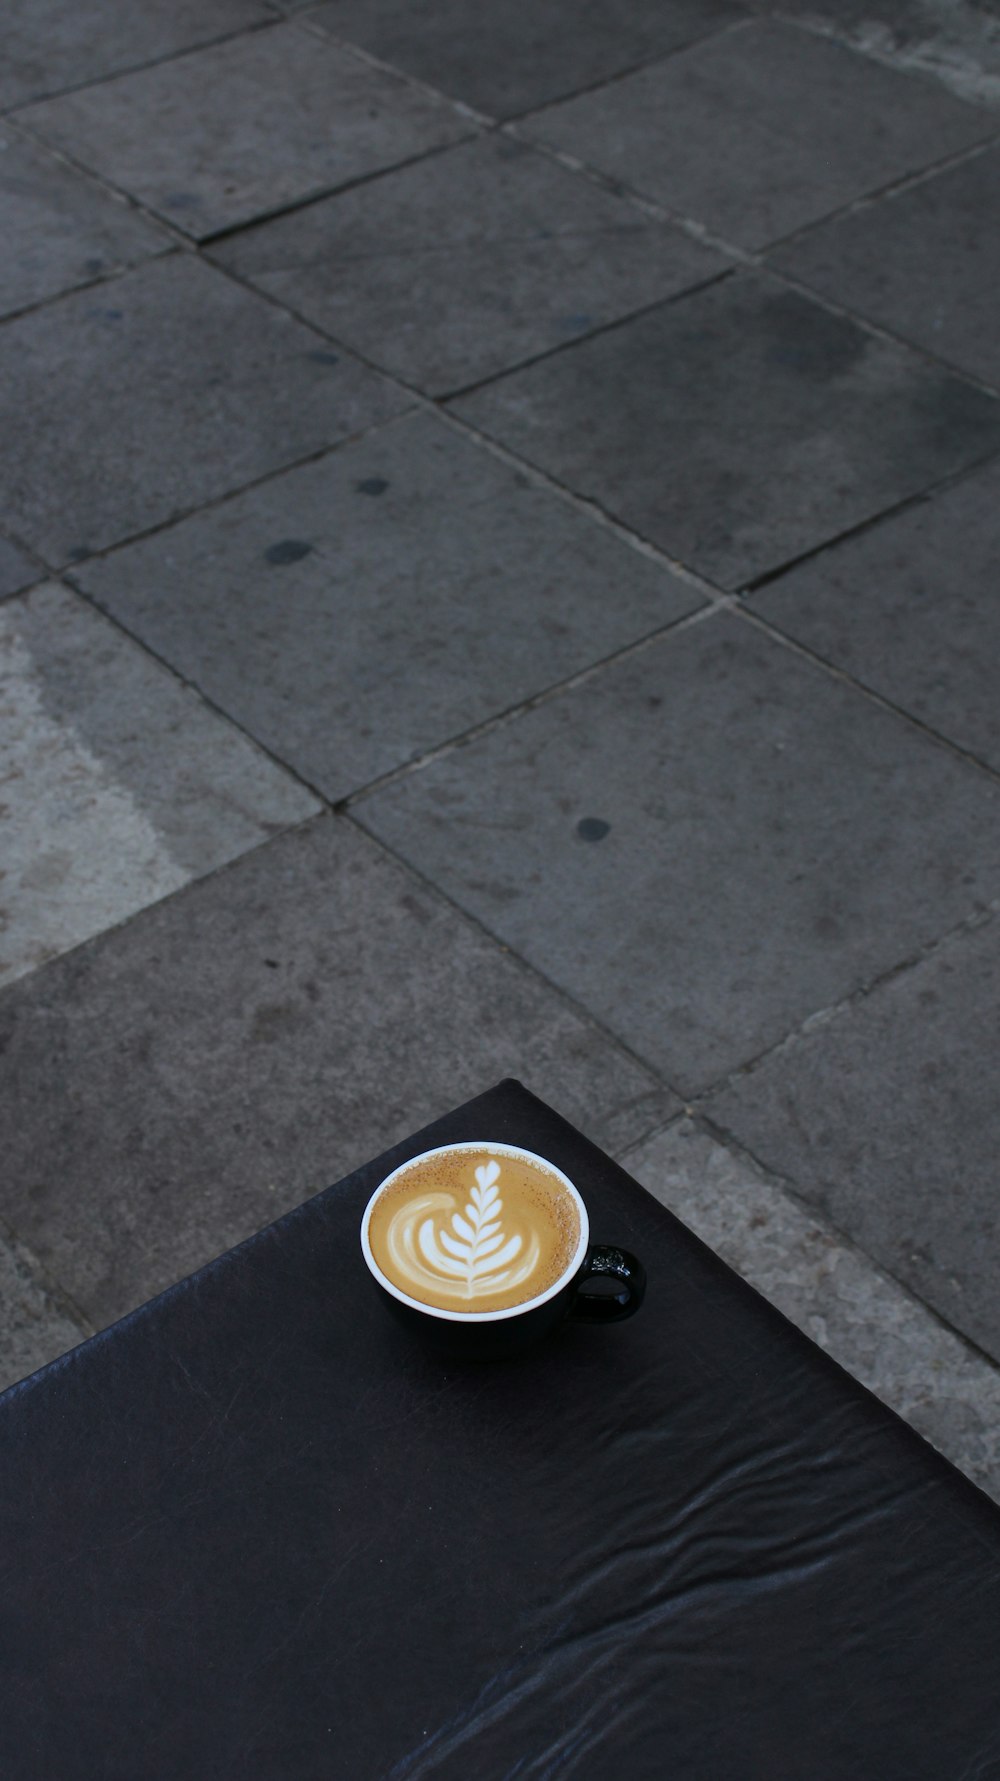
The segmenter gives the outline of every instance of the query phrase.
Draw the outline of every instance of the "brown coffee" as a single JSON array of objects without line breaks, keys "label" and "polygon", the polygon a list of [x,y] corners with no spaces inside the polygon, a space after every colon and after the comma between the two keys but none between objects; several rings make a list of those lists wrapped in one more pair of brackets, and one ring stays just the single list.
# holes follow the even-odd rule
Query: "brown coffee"
[{"label": "brown coffee", "polygon": [[557,1173],[523,1155],[484,1146],[466,1150],[454,1148],[417,1159],[388,1182],[372,1208],[367,1236],[374,1260],[385,1278],[411,1298],[440,1309],[466,1314],[504,1310],[534,1298],[556,1284],[571,1266],[581,1243],[581,1222],[577,1202]]}]

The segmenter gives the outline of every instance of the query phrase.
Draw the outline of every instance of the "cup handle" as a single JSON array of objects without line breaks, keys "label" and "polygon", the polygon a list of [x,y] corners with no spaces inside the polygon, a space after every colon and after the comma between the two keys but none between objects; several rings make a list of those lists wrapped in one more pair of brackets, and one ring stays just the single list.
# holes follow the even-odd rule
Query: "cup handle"
[{"label": "cup handle", "polygon": [[637,1258],[629,1252],[614,1246],[593,1245],[589,1249],[576,1285],[576,1292],[569,1313],[574,1319],[603,1324],[622,1320],[631,1316],[638,1310],[644,1297],[646,1282],[645,1270]]}]

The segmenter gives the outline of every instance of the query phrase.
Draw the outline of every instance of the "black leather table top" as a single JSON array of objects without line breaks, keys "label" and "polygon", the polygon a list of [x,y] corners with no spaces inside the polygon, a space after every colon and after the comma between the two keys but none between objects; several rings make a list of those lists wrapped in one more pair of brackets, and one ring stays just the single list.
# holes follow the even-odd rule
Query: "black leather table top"
[{"label": "black leather table top", "polygon": [[[546,1781],[555,1777],[662,1777],[676,1781],[995,1781],[1000,1775],[1000,1512],[761,1300],[612,1162],[517,1084],[505,1083],[378,1159],[3,1398],[0,1776],[13,1781]],[[459,1137],[514,1141],[547,1154],[581,1186],[595,1237],[625,1243],[645,1259],[650,1285],[641,1313],[615,1328],[570,1324],[522,1360],[478,1367],[433,1359],[387,1315],[361,1259],[356,1228],[371,1188],[404,1156]]]}]

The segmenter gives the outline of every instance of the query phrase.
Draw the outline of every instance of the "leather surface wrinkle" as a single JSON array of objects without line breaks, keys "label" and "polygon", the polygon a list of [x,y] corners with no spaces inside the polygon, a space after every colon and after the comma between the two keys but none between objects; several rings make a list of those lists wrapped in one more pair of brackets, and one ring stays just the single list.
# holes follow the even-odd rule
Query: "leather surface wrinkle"
[{"label": "leather surface wrinkle", "polygon": [[[1000,1514],[989,1501],[780,1316],[611,1161],[518,1084],[507,1082],[423,1130],[0,1398],[0,1774],[4,1781],[545,1781],[1000,1781]],[[519,1361],[478,1366],[433,1358],[387,1315],[362,1264],[356,1230],[370,1189],[403,1158],[452,1139],[488,1136],[545,1152],[580,1185],[597,1240],[618,1241],[643,1257],[650,1281],[642,1312],[610,1330],[570,1324]]]}]

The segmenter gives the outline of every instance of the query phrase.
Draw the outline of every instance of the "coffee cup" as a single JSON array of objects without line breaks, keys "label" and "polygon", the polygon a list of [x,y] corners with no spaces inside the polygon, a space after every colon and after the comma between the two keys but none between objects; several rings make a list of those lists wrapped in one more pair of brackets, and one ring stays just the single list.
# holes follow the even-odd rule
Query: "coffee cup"
[{"label": "coffee cup", "polygon": [[529,1346],[568,1317],[591,1323],[613,1323],[632,1316],[643,1300],[646,1276],[638,1259],[618,1246],[591,1244],[587,1209],[575,1184],[555,1164],[529,1150],[508,1143],[471,1140],[438,1147],[408,1159],[381,1182],[369,1200],[360,1226],[363,1256],[389,1310],[434,1347],[467,1359],[507,1357]]}]

